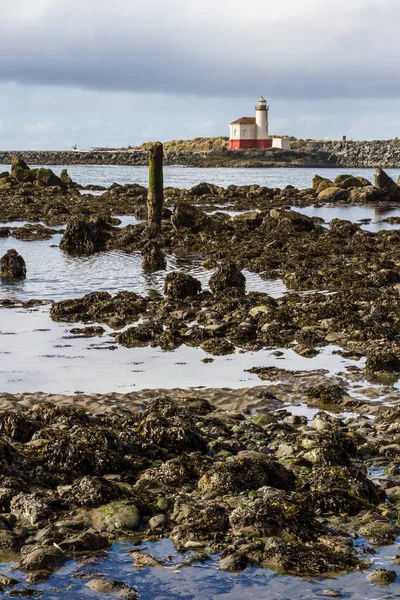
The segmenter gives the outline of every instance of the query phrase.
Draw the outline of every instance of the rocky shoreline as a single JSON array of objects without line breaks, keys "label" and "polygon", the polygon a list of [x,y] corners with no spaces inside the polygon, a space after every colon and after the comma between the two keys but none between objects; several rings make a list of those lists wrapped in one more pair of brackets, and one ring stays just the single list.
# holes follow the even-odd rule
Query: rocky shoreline
[{"label": "rocky shoreline", "polygon": [[[296,206],[376,203],[400,205],[400,186],[378,168],[374,182],[344,174],[332,180],[316,176],[308,190],[266,188],[259,186],[230,186],[225,189],[205,182],[187,190],[165,189],[158,229],[152,231],[146,221],[147,188],[136,185],[113,185],[100,196],[82,195],[65,170],[59,178],[49,169],[32,169],[15,157],[10,171],[0,176],[1,219],[8,222],[25,219],[44,220],[47,225],[66,225],[59,248],[72,258],[114,250],[141,253],[145,271],[165,271],[167,253],[195,253],[213,273],[206,290],[195,276],[177,271],[166,273],[163,292],[144,295],[126,290],[113,295],[103,290],[51,304],[51,319],[67,324],[69,344],[76,338],[101,338],[109,327],[113,346],[128,348],[150,346],[172,351],[182,345],[199,347],[207,353],[204,361],[238,352],[289,349],[308,359],[318,355],[324,347],[335,344],[337,355],[359,361],[332,378],[324,370],[303,372],[262,365],[251,370],[266,384],[248,390],[163,390],[124,394],[88,395],[0,394],[0,548],[5,559],[13,557],[19,578],[0,576],[0,592],[24,584],[38,586],[72,559],[96,556],[121,539],[131,541],[130,560],[134,567],[170,568],[170,559],[153,556],[142,542],[170,538],[182,556],[179,568],[206,563],[212,554],[220,569],[235,573],[253,565],[292,575],[314,577],[371,569],[377,548],[386,545],[393,548],[392,565],[400,563],[394,544],[400,533],[400,463],[398,387],[400,368],[400,230],[372,233],[349,221],[334,218],[328,226],[319,218],[311,218],[293,210]],[[96,593],[114,593],[126,600],[137,600],[138,592],[124,581],[112,581],[99,572],[86,574],[88,588]],[[247,292],[244,268],[267,279],[283,279],[291,292],[275,299],[263,292]],[[42,225],[1,226],[0,236],[33,243],[62,232]],[[7,281],[29,277],[29,269],[15,250],[8,250],[0,263],[0,277]],[[398,577],[394,569],[374,569],[367,580],[387,586]],[[41,301],[0,300],[0,310],[34,310]],[[144,222],[119,228],[115,214],[139,216]],[[245,212],[233,217],[222,212],[206,213],[223,205]],[[304,414],[311,407],[311,419]]]},{"label": "rocky shoreline", "polygon": [[[173,151],[165,152],[164,159],[165,165],[177,165],[191,167],[247,167],[251,168],[286,167],[314,167],[335,168],[339,167],[358,168],[400,168],[400,142],[396,140],[358,141],[306,141],[296,150],[286,151],[276,149],[265,151],[256,150],[238,151],[230,151],[225,148],[201,152]],[[11,162],[12,156],[16,155],[28,163],[34,165],[109,165],[148,166],[148,152],[143,150],[132,150],[46,151],[0,151],[0,163],[7,164]]]}]

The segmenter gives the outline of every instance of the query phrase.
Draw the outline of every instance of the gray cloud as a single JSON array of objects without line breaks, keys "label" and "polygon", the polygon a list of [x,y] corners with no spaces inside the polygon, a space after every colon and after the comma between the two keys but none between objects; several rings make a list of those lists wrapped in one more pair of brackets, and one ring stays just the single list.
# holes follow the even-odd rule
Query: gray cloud
[{"label": "gray cloud", "polygon": [[34,85],[62,85],[89,89],[205,96],[257,96],[261,89],[284,98],[371,97],[395,97],[400,95],[400,82],[397,73],[400,51],[398,32],[400,5],[397,0],[246,0],[152,0],[19,0],[12,4],[1,0],[2,16],[0,27],[0,50],[4,59],[0,65],[0,81]]}]

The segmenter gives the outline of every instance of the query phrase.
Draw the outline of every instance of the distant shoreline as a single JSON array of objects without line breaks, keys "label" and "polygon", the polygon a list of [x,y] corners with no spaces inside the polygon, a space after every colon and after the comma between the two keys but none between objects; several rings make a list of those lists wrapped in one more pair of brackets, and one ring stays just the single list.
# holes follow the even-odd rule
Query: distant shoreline
[{"label": "distant shoreline", "polygon": [[[378,168],[400,168],[400,140],[356,142],[317,142],[311,141],[304,144],[301,148],[288,151],[278,149],[268,150],[229,150],[222,148],[210,151],[165,151],[164,156],[164,165],[210,168],[305,168]],[[99,165],[144,166],[148,164],[148,150],[127,150],[107,149],[95,150],[40,150],[0,151],[0,164],[10,164],[13,154],[22,158],[30,165]]]}]

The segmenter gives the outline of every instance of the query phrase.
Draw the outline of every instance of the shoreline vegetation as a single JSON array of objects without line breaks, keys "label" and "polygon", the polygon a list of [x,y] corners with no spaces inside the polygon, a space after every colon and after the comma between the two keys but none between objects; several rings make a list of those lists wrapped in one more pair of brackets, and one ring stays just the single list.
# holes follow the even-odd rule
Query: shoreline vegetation
[{"label": "shoreline vegetation", "polygon": [[[218,168],[230,167],[237,168],[277,168],[281,167],[304,168],[336,168],[340,167],[355,168],[400,168],[400,140],[352,141],[329,141],[299,140],[291,137],[291,151],[278,149],[260,150],[227,150],[228,138],[220,137],[218,138],[199,138],[166,142],[164,146],[164,164],[168,166],[174,165],[191,167]],[[16,155],[28,163],[34,165],[110,165],[147,166],[149,142],[137,147],[107,149],[103,148],[84,150],[42,150],[0,151],[0,163],[7,164],[11,162],[12,156]]]}]

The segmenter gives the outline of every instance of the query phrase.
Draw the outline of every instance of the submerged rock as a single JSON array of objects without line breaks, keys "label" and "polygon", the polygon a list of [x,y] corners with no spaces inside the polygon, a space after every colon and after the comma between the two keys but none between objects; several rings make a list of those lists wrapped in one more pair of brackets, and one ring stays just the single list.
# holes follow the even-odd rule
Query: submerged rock
[{"label": "submerged rock", "polygon": [[9,249],[6,253],[0,260],[0,277],[4,279],[22,279],[26,278],[26,266],[23,257],[19,255],[15,249]]},{"label": "submerged rock", "polygon": [[164,292],[166,297],[175,300],[183,300],[189,297],[195,296],[201,292],[201,283],[191,275],[184,273],[174,272],[168,274],[165,279]]},{"label": "submerged rock", "polygon": [[60,243],[60,248],[70,253],[83,254],[91,254],[105,249],[106,245],[112,234],[114,228],[99,217],[94,220],[88,220],[79,217],[71,219],[68,223],[66,230]]},{"label": "submerged rock", "polygon": [[246,283],[246,278],[235,263],[228,261],[221,265],[211,277],[209,283],[210,291],[216,296],[225,293],[229,290],[233,289],[243,294],[245,293]]},{"label": "submerged rock", "polygon": [[368,576],[367,579],[369,583],[375,583],[379,585],[389,585],[397,580],[397,573],[394,571],[381,568],[373,570]]},{"label": "submerged rock", "polygon": [[142,264],[145,271],[153,272],[155,271],[164,270],[166,267],[166,258],[164,253],[159,246],[159,245],[153,242],[148,242],[142,250],[143,259]]},{"label": "submerged rock", "polygon": [[97,594],[117,594],[120,599],[124,600],[138,600],[139,596],[137,590],[133,587],[119,581],[111,580],[106,579],[97,577],[97,578],[92,579],[85,584],[89,589]]}]

